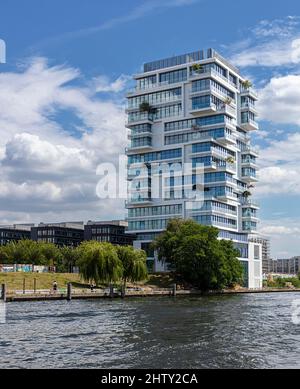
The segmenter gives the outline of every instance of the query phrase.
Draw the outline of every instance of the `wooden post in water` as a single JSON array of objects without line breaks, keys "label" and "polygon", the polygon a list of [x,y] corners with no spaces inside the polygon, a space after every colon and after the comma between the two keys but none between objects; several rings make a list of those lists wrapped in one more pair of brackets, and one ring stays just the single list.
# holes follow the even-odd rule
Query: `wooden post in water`
[{"label": "wooden post in water", "polygon": [[73,284],[69,283],[67,285],[67,300],[70,301],[72,300],[72,285]]},{"label": "wooden post in water", "polygon": [[6,301],[6,284],[2,284],[1,287],[1,298],[5,303]]},{"label": "wooden post in water", "polygon": [[124,298],[125,298],[126,291],[126,287],[127,286],[123,285],[121,287],[121,297]]},{"label": "wooden post in water", "polygon": [[177,285],[175,284],[173,284],[173,296],[176,297]]},{"label": "wooden post in water", "polygon": [[110,297],[113,298],[114,296],[114,289],[113,284],[110,284]]},{"label": "wooden post in water", "polygon": [[23,282],[23,294],[25,294],[26,286],[26,282],[24,277]]}]

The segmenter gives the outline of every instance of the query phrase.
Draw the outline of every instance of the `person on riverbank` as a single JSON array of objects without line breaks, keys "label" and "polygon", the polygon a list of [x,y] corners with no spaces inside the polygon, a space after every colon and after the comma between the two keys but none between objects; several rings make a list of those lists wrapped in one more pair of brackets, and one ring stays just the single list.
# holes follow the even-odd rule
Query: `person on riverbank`
[{"label": "person on riverbank", "polygon": [[92,293],[94,292],[96,285],[92,283],[90,285],[90,289]]},{"label": "person on riverbank", "polygon": [[56,293],[58,288],[58,285],[56,281],[54,281],[53,284],[53,292]]}]

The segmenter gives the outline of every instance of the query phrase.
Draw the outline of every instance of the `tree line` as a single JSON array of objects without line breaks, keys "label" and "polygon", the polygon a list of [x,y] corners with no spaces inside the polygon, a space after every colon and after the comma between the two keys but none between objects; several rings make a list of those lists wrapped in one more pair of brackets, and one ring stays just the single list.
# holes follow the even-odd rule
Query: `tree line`
[{"label": "tree line", "polygon": [[[166,230],[157,237],[153,243],[153,247],[156,251],[159,259],[169,265],[176,277],[202,290],[222,289],[243,283],[243,268],[238,258],[240,254],[231,241],[218,239],[219,232],[217,228],[201,225],[192,220],[172,219],[168,224]],[[85,281],[97,284],[123,281],[125,286],[128,281],[136,282],[147,278],[146,254],[143,250],[138,250],[130,246],[115,246],[110,243],[101,243],[94,241],[83,242],[76,248],[58,247],[51,243],[45,243],[28,240],[23,240],[0,247],[0,263],[12,264],[16,263],[38,265],[55,266],[57,272],[69,272],[73,266],[78,266],[80,274]]]},{"label": "tree line", "polygon": [[128,281],[134,282],[143,280],[147,278],[146,253],[142,250],[138,250],[130,246],[115,246],[110,243],[101,243],[93,241],[84,242],[76,248],[66,247],[59,247],[52,243],[37,242],[30,240],[21,240],[17,242],[12,242],[4,246],[0,246],[0,263],[5,264],[26,264],[46,266],[55,266],[57,272],[63,273],[72,272],[72,267],[77,266],[82,277],[87,282],[96,284],[118,282],[123,281],[125,286]]}]

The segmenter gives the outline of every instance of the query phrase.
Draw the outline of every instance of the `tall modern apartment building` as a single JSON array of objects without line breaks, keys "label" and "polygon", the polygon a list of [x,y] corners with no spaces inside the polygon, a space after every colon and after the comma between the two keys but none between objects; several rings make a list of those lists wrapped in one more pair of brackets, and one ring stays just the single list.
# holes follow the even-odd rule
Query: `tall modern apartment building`
[{"label": "tall modern apartment building", "polygon": [[[148,254],[148,263],[156,271],[163,271],[165,266],[158,261],[150,245],[153,239],[166,228],[168,221],[173,218],[192,218],[201,224],[214,226],[219,228],[219,238],[232,240],[240,252],[240,259],[244,267],[245,283],[249,288],[259,288],[262,284],[262,249],[261,244],[250,238],[256,235],[258,205],[252,200],[252,194],[257,178],[257,152],[251,145],[250,133],[258,129],[255,104],[257,96],[250,83],[242,77],[238,70],[212,49],[208,49],[144,64],[143,73],[134,76],[136,87],[127,94],[128,104],[127,108],[130,145],[127,149],[129,194],[127,203],[128,215],[128,232],[137,235],[134,245],[145,250]],[[191,207],[191,194],[198,192],[200,187],[202,192],[201,202],[197,197]],[[189,166],[188,174],[183,179],[177,172],[185,166]],[[154,181],[162,184],[159,190],[154,185]],[[166,167],[169,167],[169,174],[165,174]]]}]

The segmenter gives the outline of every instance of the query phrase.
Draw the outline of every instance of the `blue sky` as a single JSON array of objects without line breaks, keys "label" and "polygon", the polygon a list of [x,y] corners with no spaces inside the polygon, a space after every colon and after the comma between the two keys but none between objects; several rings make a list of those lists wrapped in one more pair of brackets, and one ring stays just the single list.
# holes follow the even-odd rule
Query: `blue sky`
[{"label": "blue sky", "polygon": [[210,47],[215,48],[235,63],[247,77],[253,81],[260,95],[259,111],[261,131],[253,137],[253,142],[261,148],[261,182],[257,188],[257,197],[261,204],[261,232],[272,237],[272,250],[275,257],[299,255],[300,213],[299,201],[300,179],[300,110],[300,4],[296,1],[273,2],[252,0],[251,4],[235,1],[178,0],[108,1],[90,0],[86,2],[75,0],[52,1],[28,0],[2,0],[0,7],[0,37],[7,43],[7,63],[0,66],[0,161],[2,173],[0,177],[0,223],[52,221],[66,219],[81,220],[124,217],[123,202],[99,201],[95,195],[96,176],[95,169],[100,162],[113,160],[123,149],[126,143],[124,104],[124,92],[130,85],[130,76],[139,71],[143,62]]}]

